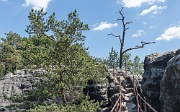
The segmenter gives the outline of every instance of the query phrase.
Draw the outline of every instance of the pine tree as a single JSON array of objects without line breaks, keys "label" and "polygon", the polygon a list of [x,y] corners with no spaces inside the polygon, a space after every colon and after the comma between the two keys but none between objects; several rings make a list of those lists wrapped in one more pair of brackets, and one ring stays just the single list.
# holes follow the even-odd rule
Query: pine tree
[{"label": "pine tree", "polygon": [[1,40],[3,41],[0,43],[0,54],[1,70],[3,71],[3,75],[7,74],[9,72],[13,72],[17,69],[22,67],[21,62],[22,62],[21,53],[21,39],[20,35],[17,34],[12,32],[8,32],[10,33],[6,33],[6,38],[2,38]]},{"label": "pine tree", "polygon": [[119,61],[119,57],[118,52],[115,51],[113,47],[112,46],[110,53],[109,51],[109,56],[106,61],[107,61],[107,66],[110,68],[117,68],[118,66]]},{"label": "pine tree", "polygon": [[126,53],[123,55],[122,64],[122,68],[124,68],[126,70],[131,70],[131,69],[133,65],[133,61],[131,59],[131,54],[130,53]]},{"label": "pine tree", "polygon": [[135,56],[133,63],[133,65],[132,69],[133,73],[137,75],[141,75],[143,72],[143,62],[141,62],[139,56]]},{"label": "pine tree", "polygon": [[[83,105],[85,109],[90,108],[95,104],[97,108],[99,106],[91,101],[83,95],[83,89],[87,84],[88,80],[101,81],[101,77],[105,77],[106,72],[106,68],[102,64],[95,61],[87,52],[87,48],[84,47],[84,43],[85,37],[82,33],[84,31],[89,30],[88,25],[81,22],[79,18],[76,10],[68,14],[67,20],[57,21],[54,13],[46,19],[47,12],[44,12],[43,9],[37,11],[32,9],[28,17],[31,23],[27,27],[26,32],[31,35],[28,39],[24,39],[25,46],[22,54],[24,63],[25,66],[32,69],[37,68],[42,68],[49,72],[42,76],[43,82],[38,84],[38,89],[29,93],[26,98],[22,98],[27,101],[27,100],[31,101],[31,106],[27,108],[38,108],[42,105],[46,105],[44,103],[47,99],[51,99],[54,103],[58,99],[60,99],[60,103],[56,104],[59,106],[68,108],[73,107],[76,102],[80,102],[81,103],[75,107],[80,109]],[[84,105],[85,102],[89,103],[89,106]],[[50,33],[52,35],[46,35]],[[36,106],[34,103],[32,102],[36,102]]]}]

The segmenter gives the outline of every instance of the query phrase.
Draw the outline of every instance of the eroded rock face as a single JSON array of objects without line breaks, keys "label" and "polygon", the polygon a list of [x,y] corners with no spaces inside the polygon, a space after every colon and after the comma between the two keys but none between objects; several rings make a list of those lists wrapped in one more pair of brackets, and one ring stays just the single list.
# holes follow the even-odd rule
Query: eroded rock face
[{"label": "eroded rock face", "polygon": [[27,92],[28,92],[33,89],[36,89],[36,82],[40,81],[39,75],[43,75],[41,74],[46,73],[42,70],[37,70],[33,71],[27,70],[23,69],[25,70],[18,70],[13,74],[14,73],[9,73],[4,76],[4,77],[0,79],[0,112],[2,111],[3,112],[8,112],[6,108],[4,107],[7,106],[11,105],[12,102],[7,99],[14,95],[18,94],[21,95]]},{"label": "eroded rock face", "polygon": [[89,95],[91,100],[96,100],[94,101],[102,102],[102,106],[107,106],[108,104],[108,88],[107,90],[108,86],[108,82],[105,78],[104,80],[104,83],[100,84],[93,82],[95,81],[90,81],[88,82],[88,86],[84,89],[84,93],[87,95]]},{"label": "eroded rock face", "polygon": [[[104,81],[104,83],[99,84],[92,81],[89,81],[88,86],[84,89],[84,93],[89,95],[91,100],[93,100],[97,101],[102,102],[101,109],[103,109],[99,112],[110,112],[110,111],[116,102],[119,97],[119,83],[116,82],[114,78],[114,76],[115,74],[119,76],[120,74],[123,75],[123,72],[119,73],[115,70],[111,69],[108,69],[108,71],[110,74]],[[123,77],[121,79],[125,80],[123,78]]]},{"label": "eroded rock face", "polygon": [[167,67],[165,71],[165,73],[161,81],[160,88],[161,88],[160,91],[160,99],[162,107],[161,106],[161,111],[164,112],[180,112],[180,49],[178,50],[177,51],[175,57],[174,57],[170,60],[169,61]]},{"label": "eroded rock face", "polygon": [[171,51],[163,54],[159,53],[151,54],[146,56],[144,62],[144,71],[142,83],[142,87],[143,91],[147,98],[147,100],[155,109],[159,111],[160,109],[160,103],[159,99],[160,93],[160,82],[164,74],[164,72],[167,66],[167,62],[175,55],[176,51]]}]

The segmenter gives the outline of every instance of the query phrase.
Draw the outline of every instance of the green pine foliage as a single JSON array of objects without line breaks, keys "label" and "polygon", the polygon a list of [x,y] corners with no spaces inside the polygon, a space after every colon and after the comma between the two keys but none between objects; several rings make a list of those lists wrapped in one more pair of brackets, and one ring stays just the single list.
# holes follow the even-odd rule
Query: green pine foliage
[{"label": "green pine foliage", "polygon": [[93,100],[89,101],[87,99],[85,100],[84,100],[78,105],[73,104],[64,106],[55,104],[47,105],[40,105],[33,109],[30,109],[26,112],[96,112],[99,108],[100,110],[99,105],[99,103],[97,102],[91,101]]},{"label": "green pine foliage", "polygon": [[3,39],[0,45],[0,56],[1,64],[0,68],[3,72],[4,75],[8,72],[12,72],[18,69],[26,68],[31,70],[40,68],[48,72],[47,73],[39,77],[44,80],[36,85],[39,87],[35,90],[31,91],[24,96],[15,96],[11,98],[13,102],[18,103],[15,107],[22,108],[31,111],[29,112],[35,111],[39,112],[50,111],[54,112],[58,111],[67,112],[75,111],[82,112],[93,112],[97,110],[100,106],[99,102],[90,101],[83,93],[83,88],[86,88],[88,80],[93,80],[97,82],[103,81],[102,78],[107,76],[107,71],[104,65],[100,62],[98,62],[88,54],[87,49],[84,45],[84,41],[86,37],[83,35],[83,31],[89,30],[88,25],[81,22],[79,18],[76,10],[68,14],[67,20],[58,21],[56,18],[55,12],[49,16],[43,10],[31,10],[28,17],[30,22],[25,31],[29,34],[29,37],[22,38],[20,35],[11,32],[7,33],[7,37]]},{"label": "green pine foliage", "polygon": [[110,53],[109,51],[109,55],[106,61],[107,61],[107,66],[110,68],[117,68],[119,65],[119,57],[118,52],[115,51],[113,47],[112,46]]},{"label": "green pine foliage", "polygon": [[126,69],[127,70],[131,70],[132,65],[133,67],[133,62],[131,58],[131,54],[129,53],[124,53],[122,61],[122,68]]},{"label": "green pine foliage", "polygon": [[2,42],[0,44],[0,61],[1,67],[0,65],[1,72],[1,76],[2,76],[9,72],[13,72],[17,69],[21,68],[22,66],[21,61],[22,63],[21,51],[22,43],[21,45],[21,40],[22,38],[18,34],[11,32],[7,33],[6,34],[6,38],[2,38],[1,40]]},{"label": "green pine foliage", "polygon": [[[143,62],[141,62],[139,56],[135,56],[135,57],[132,61],[131,56],[131,54],[129,53],[124,53],[122,60],[122,68],[126,70],[130,71],[134,74],[138,75],[142,75],[143,71]],[[118,52],[116,52],[113,48],[113,46],[110,52],[109,51],[109,55],[108,57],[105,61],[105,65],[106,64],[108,68],[118,68],[119,66],[119,59],[120,55],[119,57]]]},{"label": "green pine foliage", "polygon": [[132,72],[136,75],[142,75],[144,71],[143,70],[143,64],[144,66],[143,61],[142,63],[139,57],[140,56],[136,56],[134,59],[133,63]]}]

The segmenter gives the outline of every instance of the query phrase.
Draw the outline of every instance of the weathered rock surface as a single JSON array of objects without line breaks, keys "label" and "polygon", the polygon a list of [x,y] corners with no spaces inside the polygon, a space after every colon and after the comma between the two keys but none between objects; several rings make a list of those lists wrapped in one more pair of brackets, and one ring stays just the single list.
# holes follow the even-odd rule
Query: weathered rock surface
[{"label": "weathered rock surface", "polygon": [[[127,106],[130,110],[128,111],[136,112],[136,104],[135,106],[136,101],[134,101],[135,97],[132,93],[132,88],[128,81],[129,80],[124,77],[124,72],[118,72],[113,70],[109,70],[110,75],[106,78],[104,78],[104,83],[94,83],[93,81],[89,81],[89,85],[84,90],[85,93],[89,95],[91,99],[97,101],[102,102],[102,110],[99,112],[109,112],[112,108],[119,97],[119,79],[121,79],[122,84],[121,82],[122,93],[124,93],[123,100],[124,104],[123,109],[127,110]],[[22,95],[28,92],[33,89],[37,89],[36,83],[40,81],[42,81],[40,77],[39,76],[47,72],[39,68],[39,70],[29,71],[31,70],[18,70],[14,73],[15,74],[9,73],[3,77],[0,81],[0,112],[9,112],[22,111],[22,109],[19,110],[18,107],[16,110],[8,108],[5,106],[9,106],[13,103],[7,99],[14,95],[18,94]]]},{"label": "weathered rock surface", "polygon": [[36,82],[40,81],[40,78],[38,76],[43,74],[44,73],[43,70],[37,70],[30,72],[29,70],[23,69],[25,70],[18,70],[13,74],[14,73],[9,73],[4,76],[4,77],[0,79],[0,112],[9,112],[9,110],[4,106],[8,106],[12,104],[13,103],[9,100],[7,99],[14,95],[18,94],[21,95],[27,92],[28,92],[33,89],[36,89]]},{"label": "weathered rock surface", "polygon": [[161,110],[163,112],[180,112],[180,49],[176,51],[176,54],[174,58],[173,56],[173,58],[169,60],[167,67],[165,71],[165,73],[161,81],[160,88],[160,99],[162,107]]},{"label": "weathered rock surface", "polygon": [[89,81],[88,86],[84,89],[84,93],[90,96],[90,99],[93,100],[100,102],[102,102],[102,106],[107,106],[109,101],[108,100],[108,88],[107,90],[108,86],[108,83],[106,79],[105,80],[103,84],[98,84],[92,81]]},{"label": "weathered rock surface", "polygon": [[[124,72],[119,72],[121,71],[117,72],[116,70],[110,69],[108,70],[110,74],[107,78],[105,82],[100,84],[93,83],[93,81],[90,81],[88,86],[84,89],[84,92],[89,95],[91,100],[93,100],[97,101],[102,102],[102,108],[101,112],[109,112],[112,108],[118,99],[119,97],[119,77],[120,77],[122,84],[121,88],[123,93],[127,93],[128,96],[122,96],[125,98],[126,97],[127,102],[129,101],[129,97],[132,95],[128,95],[129,91],[122,88],[124,88],[123,86],[127,86],[128,84],[126,85],[126,83],[127,83],[125,78],[124,77]],[[126,105],[130,106],[129,104],[125,104],[124,107],[128,106]],[[130,91],[132,92],[132,87]],[[124,99],[124,103],[126,102]],[[129,103],[132,104],[130,101]],[[123,83],[124,81],[124,85]]]},{"label": "weathered rock surface", "polygon": [[113,76],[114,70],[110,69],[109,70],[110,76],[108,76],[105,80],[104,78],[104,83],[96,83],[92,81],[89,81],[88,86],[84,89],[84,93],[89,95],[91,100],[96,100],[94,101],[102,102],[102,108],[101,112],[109,112],[116,101],[119,97],[119,85],[116,83],[115,82]]},{"label": "weathered rock surface", "polygon": [[160,82],[164,74],[164,72],[167,66],[167,62],[175,55],[176,51],[171,51],[163,54],[159,53],[151,54],[146,56],[144,62],[144,71],[142,83],[141,88],[142,86],[143,91],[146,96],[148,101],[155,109],[159,111],[160,109],[160,103],[159,99],[160,93]]}]

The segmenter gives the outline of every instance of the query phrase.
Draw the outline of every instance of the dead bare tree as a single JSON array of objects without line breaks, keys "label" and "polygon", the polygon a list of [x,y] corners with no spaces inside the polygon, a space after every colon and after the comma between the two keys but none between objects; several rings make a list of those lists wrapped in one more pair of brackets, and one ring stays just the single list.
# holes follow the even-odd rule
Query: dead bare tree
[{"label": "dead bare tree", "polygon": [[129,28],[128,29],[127,25],[133,23],[131,22],[125,22],[124,18],[125,19],[124,13],[122,12],[123,10],[123,6],[122,8],[118,13],[121,15],[121,18],[116,20],[123,22],[122,23],[123,27],[122,35],[122,39],[120,35],[114,35],[113,33],[107,34],[109,35],[113,35],[111,36],[118,37],[119,38],[120,46],[120,50],[119,54],[120,52],[119,63],[119,68],[122,68],[122,61],[124,53],[125,53],[131,50],[137,49],[144,48],[144,46],[148,44],[152,44],[156,42],[145,42],[141,41],[141,45],[140,46],[138,45],[134,47],[130,48],[124,50],[124,46],[125,42],[124,44],[126,32]]}]

